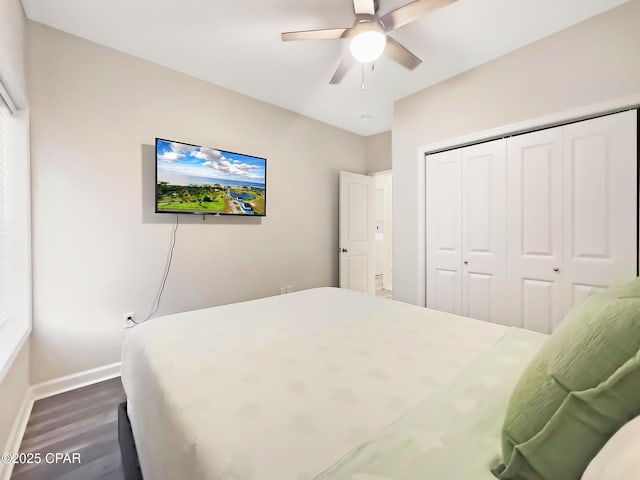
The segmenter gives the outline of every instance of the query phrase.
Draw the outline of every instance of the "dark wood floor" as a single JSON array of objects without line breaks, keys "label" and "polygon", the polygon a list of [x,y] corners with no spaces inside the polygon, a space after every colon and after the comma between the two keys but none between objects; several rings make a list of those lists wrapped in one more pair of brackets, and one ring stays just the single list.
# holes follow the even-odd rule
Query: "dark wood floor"
[{"label": "dark wood floor", "polygon": [[[123,474],[117,437],[117,405],[124,400],[124,393],[120,378],[116,378],[44,399],[35,402],[21,445],[20,452],[40,453],[43,460],[39,465],[25,464],[15,466],[10,480],[123,480]],[[46,453],[80,453],[80,464],[56,463],[47,464],[44,460]]]}]

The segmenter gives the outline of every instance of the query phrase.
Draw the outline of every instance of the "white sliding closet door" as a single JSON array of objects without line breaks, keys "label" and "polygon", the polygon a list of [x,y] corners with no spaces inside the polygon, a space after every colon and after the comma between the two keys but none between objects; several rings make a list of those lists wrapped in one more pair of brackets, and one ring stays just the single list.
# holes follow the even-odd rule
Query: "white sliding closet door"
[{"label": "white sliding closet door", "polygon": [[636,276],[637,248],[636,240],[637,216],[636,208],[637,194],[637,118],[635,110],[564,126],[564,239],[565,261],[563,277],[565,311],[583,301],[590,292],[627,281]]},{"label": "white sliding closet door", "polygon": [[427,228],[426,234],[427,286],[427,307],[457,314],[462,314],[461,263],[461,177],[462,153],[460,149],[426,156],[426,206]]},{"label": "white sliding closet door", "polygon": [[496,140],[462,149],[462,314],[477,319],[502,323],[507,321],[505,309],[506,269],[506,246],[505,241],[506,219],[506,140]]},{"label": "white sliding closet door", "polygon": [[638,265],[638,210],[637,111],[629,111],[426,156],[427,306],[475,318],[550,333],[558,326],[568,311],[595,291],[628,281],[636,276]]},{"label": "white sliding closet door", "polygon": [[555,128],[513,137],[508,140],[507,189],[507,231],[508,295],[503,298],[508,305],[513,325],[542,332],[551,332],[563,318],[562,290],[563,242],[563,207],[562,178],[563,174],[562,147],[562,127]]}]

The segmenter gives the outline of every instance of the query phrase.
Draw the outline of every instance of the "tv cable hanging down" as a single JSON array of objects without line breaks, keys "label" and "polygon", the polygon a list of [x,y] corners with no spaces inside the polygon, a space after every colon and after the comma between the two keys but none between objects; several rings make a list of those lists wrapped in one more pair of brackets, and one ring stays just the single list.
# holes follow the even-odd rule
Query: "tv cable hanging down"
[{"label": "tv cable hanging down", "polygon": [[177,232],[179,224],[179,215],[176,213],[176,222],[172,231],[170,248],[168,254],[163,276],[149,314],[145,319],[140,322],[133,321],[134,323],[139,324],[143,323],[151,319],[158,310],[160,305],[161,299],[172,264],[173,255],[176,243]]}]

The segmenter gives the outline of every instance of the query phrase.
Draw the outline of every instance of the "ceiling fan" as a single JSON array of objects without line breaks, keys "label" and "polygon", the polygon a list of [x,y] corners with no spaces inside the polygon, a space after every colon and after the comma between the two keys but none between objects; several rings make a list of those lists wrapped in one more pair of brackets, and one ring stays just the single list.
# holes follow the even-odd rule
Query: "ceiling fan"
[{"label": "ceiling fan", "polygon": [[355,62],[368,63],[378,58],[383,52],[391,59],[408,69],[413,70],[423,62],[401,44],[388,35],[388,33],[413,21],[428,11],[441,7],[457,0],[415,0],[382,16],[378,15],[379,0],[353,0],[355,19],[353,27],[289,32],[281,33],[282,41],[309,40],[350,39],[350,50],[342,60],[329,84],[339,84]]}]

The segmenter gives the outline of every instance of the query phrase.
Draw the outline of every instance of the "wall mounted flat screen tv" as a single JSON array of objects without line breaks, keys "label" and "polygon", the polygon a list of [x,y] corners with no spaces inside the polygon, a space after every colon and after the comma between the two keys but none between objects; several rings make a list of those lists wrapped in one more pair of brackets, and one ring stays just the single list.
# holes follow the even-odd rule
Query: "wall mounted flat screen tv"
[{"label": "wall mounted flat screen tv", "polygon": [[180,213],[251,216],[266,216],[266,159],[232,152],[156,138],[156,213]]}]

